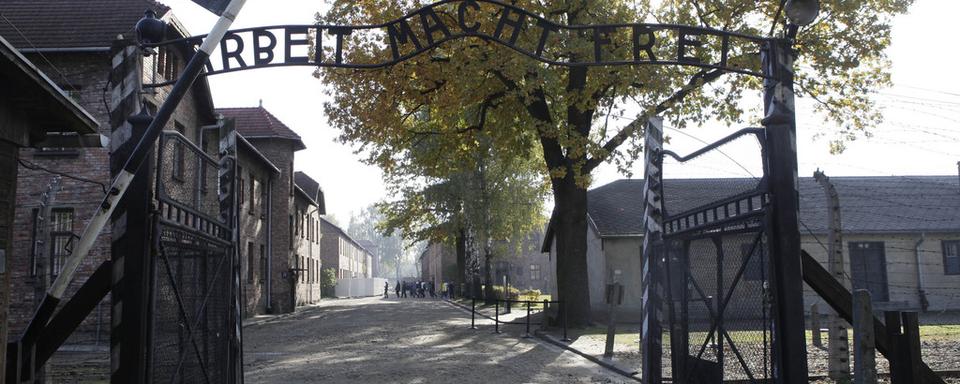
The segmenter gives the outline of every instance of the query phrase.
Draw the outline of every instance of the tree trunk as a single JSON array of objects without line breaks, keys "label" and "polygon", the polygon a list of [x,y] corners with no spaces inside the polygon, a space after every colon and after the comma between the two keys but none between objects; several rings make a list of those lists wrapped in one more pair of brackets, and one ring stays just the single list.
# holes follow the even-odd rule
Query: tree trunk
[{"label": "tree trunk", "polygon": [[456,283],[458,287],[465,283],[466,283],[466,234],[464,229],[460,228],[457,234],[456,241],[456,269],[457,267]]},{"label": "tree trunk", "polygon": [[587,226],[586,218],[587,212],[587,190],[577,186],[574,177],[569,174],[562,179],[553,179],[553,187],[556,206],[554,213],[553,228],[557,254],[556,271],[559,298],[566,310],[568,325],[572,327],[582,327],[590,324],[591,314],[587,265],[587,246],[586,242]]},{"label": "tree trunk", "polygon": [[484,281],[485,279],[484,294],[485,300],[489,301],[494,298],[493,286],[495,282],[493,280],[491,275],[492,263],[492,253],[489,247],[485,245],[484,250]]}]

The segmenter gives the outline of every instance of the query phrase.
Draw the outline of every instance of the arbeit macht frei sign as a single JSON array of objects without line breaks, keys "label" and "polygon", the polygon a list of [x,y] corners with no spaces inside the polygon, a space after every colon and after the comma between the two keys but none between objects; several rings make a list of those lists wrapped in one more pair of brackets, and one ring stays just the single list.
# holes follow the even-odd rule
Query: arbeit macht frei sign
[{"label": "arbeit macht frei sign", "polygon": [[[759,51],[764,39],[725,31],[686,26],[642,23],[593,25],[562,25],[517,7],[491,0],[446,0],[426,6],[388,23],[362,26],[314,25],[286,25],[249,28],[229,31],[207,65],[207,75],[254,68],[301,65],[322,67],[375,68],[390,66],[455,39],[473,37],[500,44],[547,64],[568,66],[669,64],[721,69],[727,71],[760,76]],[[184,39],[168,41],[158,45],[183,44],[199,45],[204,35]]]}]

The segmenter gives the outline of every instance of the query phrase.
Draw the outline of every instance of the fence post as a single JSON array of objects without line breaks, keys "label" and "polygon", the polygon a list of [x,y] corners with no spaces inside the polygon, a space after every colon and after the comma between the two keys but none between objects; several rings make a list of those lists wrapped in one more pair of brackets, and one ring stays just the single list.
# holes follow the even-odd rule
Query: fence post
[{"label": "fence post", "polygon": [[530,332],[530,325],[531,307],[531,303],[528,299],[528,301],[526,301],[526,332],[523,338],[529,338],[531,337]]},{"label": "fence post", "polygon": [[472,329],[476,330],[477,328],[475,325],[476,304],[476,299],[473,297],[471,297],[471,329]]},{"label": "fence post", "polygon": [[901,347],[903,354],[903,360],[907,368],[905,373],[910,383],[918,383],[922,382],[920,367],[922,363],[920,344],[918,312],[903,312],[902,317],[903,333]]},{"label": "fence post", "polygon": [[569,342],[572,341],[568,338],[567,329],[567,314],[566,305],[561,302],[559,302],[560,307],[562,314],[563,337],[561,340],[565,342]]},{"label": "fence post", "polygon": [[823,345],[821,337],[821,333],[820,316],[818,306],[819,305],[815,303],[810,306],[810,326],[812,337],[812,344],[819,348],[823,348]]},{"label": "fence post", "polygon": [[898,311],[885,311],[884,313],[887,339],[889,344],[888,348],[891,352],[887,357],[889,362],[890,378],[892,384],[904,384],[909,383],[904,375],[903,358],[902,348],[900,345],[902,332],[901,331],[901,313]]},{"label": "fence post", "polygon": [[495,299],[495,333],[502,333],[499,329],[499,300]]},{"label": "fence post", "polygon": [[547,299],[544,299],[543,301],[541,313],[542,313],[541,328],[542,330],[547,328],[547,310],[549,303]]},{"label": "fence post", "polygon": [[877,377],[875,355],[875,339],[871,299],[868,291],[863,289],[855,291],[853,297],[853,311],[854,345],[855,362],[854,367],[855,372],[854,379],[854,384],[877,384]]},{"label": "fence post", "polygon": [[[849,289],[844,272],[843,246],[842,235],[842,224],[839,195],[829,178],[820,170],[814,172],[814,179],[821,185],[825,192],[828,209],[828,255],[827,268],[832,276],[845,287]],[[828,328],[828,376],[836,381],[848,381],[850,376],[850,359],[848,333],[844,320],[833,310],[828,308],[826,320]]]}]

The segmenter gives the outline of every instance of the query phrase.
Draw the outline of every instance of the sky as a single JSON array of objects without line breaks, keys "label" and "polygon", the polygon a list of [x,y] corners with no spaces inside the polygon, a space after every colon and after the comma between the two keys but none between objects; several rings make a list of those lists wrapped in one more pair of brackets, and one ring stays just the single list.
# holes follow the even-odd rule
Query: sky
[{"label": "sky", "polygon": [[[891,45],[888,50],[894,87],[880,90],[875,97],[885,116],[885,122],[873,130],[873,137],[850,142],[842,155],[830,155],[827,139],[815,139],[815,133],[831,127],[815,114],[810,99],[797,99],[799,175],[811,177],[815,169],[822,169],[830,176],[877,175],[957,175],[960,158],[960,76],[956,76],[960,50],[954,49],[955,21],[960,12],[960,2],[944,0],[916,0],[908,14],[895,18]],[[312,77],[313,67],[286,67],[251,70],[218,75],[209,78],[216,107],[255,107],[262,101],[263,106],[303,137],[307,149],[296,154],[295,168],[316,178],[324,189],[328,213],[345,225],[353,213],[387,197],[379,168],[363,164],[354,147],[337,141],[338,131],[327,123],[322,106],[327,99],[322,82]],[[743,140],[690,164],[665,164],[665,177],[744,177],[760,173],[755,145]],[[281,24],[312,24],[314,16],[325,4],[320,0],[248,0],[231,29]],[[685,154],[741,128],[709,124],[702,127],[677,130],[667,125],[666,133],[671,139],[666,148]],[[193,35],[208,33],[217,18],[189,0],[162,0]],[[624,177],[612,164],[604,164],[595,171],[593,188]],[[643,176],[641,159],[633,167],[634,178]]]}]

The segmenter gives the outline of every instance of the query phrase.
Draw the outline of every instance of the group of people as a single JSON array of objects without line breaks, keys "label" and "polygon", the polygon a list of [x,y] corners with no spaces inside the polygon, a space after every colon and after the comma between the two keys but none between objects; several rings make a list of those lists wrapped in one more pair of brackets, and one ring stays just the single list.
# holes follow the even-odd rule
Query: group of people
[{"label": "group of people", "polygon": [[[437,292],[435,284],[431,281],[418,281],[412,282],[398,281],[395,286],[394,291],[397,298],[404,298],[408,297],[425,298],[429,296],[431,298],[437,298]],[[439,297],[447,299],[452,298],[452,290],[453,284],[449,282],[442,282],[440,288]],[[383,297],[388,299],[389,282],[385,282]]]}]

